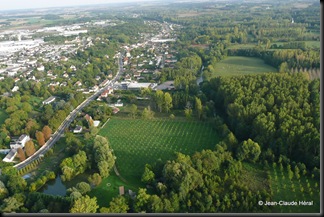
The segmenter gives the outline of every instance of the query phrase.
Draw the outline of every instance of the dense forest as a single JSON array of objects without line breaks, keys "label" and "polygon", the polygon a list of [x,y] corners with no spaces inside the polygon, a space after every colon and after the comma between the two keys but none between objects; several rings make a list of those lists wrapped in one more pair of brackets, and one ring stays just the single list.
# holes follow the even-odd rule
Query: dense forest
[{"label": "dense forest", "polygon": [[286,156],[292,160],[298,162],[303,162],[310,168],[319,167],[320,163],[320,152],[318,144],[320,143],[320,84],[319,80],[308,81],[301,72],[300,74],[272,74],[256,76],[251,76],[224,78],[224,77],[214,79],[204,85],[205,92],[226,115],[226,119],[229,126],[240,140],[250,138],[259,143],[263,151],[269,149],[278,157],[282,155]]}]

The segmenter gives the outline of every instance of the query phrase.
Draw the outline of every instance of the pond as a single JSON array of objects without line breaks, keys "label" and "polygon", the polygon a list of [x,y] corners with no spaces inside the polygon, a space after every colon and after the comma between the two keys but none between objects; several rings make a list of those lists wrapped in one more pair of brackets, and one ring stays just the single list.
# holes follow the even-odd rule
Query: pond
[{"label": "pond", "polygon": [[62,182],[60,175],[57,175],[56,179],[48,182],[41,188],[37,191],[39,192],[47,194],[54,195],[64,196],[66,195],[66,191],[68,188],[75,187],[76,184],[83,181],[84,182],[88,182],[87,179],[91,174],[91,172],[85,172],[85,173],[78,175],[71,180],[70,181]]},{"label": "pond", "polygon": [[39,192],[52,195],[65,196],[66,194],[67,187],[64,185],[59,175],[58,175],[55,180],[51,180],[44,185],[39,191]]}]

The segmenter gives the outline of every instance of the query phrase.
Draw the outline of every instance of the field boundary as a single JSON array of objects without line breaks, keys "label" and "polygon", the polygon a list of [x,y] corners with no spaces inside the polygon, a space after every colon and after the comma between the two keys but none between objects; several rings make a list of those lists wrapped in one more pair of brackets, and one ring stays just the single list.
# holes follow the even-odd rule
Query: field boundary
[{"label": "field boundary", "polygon": [[102,125],[101,130],[103,128],[110,119],[109,117],[108,120]]}]

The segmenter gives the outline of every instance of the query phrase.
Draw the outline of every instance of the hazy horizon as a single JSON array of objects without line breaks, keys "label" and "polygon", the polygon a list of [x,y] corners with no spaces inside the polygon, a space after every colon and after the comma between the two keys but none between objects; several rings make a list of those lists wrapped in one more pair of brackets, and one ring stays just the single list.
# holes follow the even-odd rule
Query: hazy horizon
[{"label": "hazy horizon", "polygon": [[140,2],[151,1],[149,0],[58,0],[54,1],[34,0],[25,1],[17,0],[12,0],[8,1],[0,1],[0,11],[11,10],[33,9],[42,8],[59,7],[78,6],[84,5],[103,4],[114,3],[135,2]]}]

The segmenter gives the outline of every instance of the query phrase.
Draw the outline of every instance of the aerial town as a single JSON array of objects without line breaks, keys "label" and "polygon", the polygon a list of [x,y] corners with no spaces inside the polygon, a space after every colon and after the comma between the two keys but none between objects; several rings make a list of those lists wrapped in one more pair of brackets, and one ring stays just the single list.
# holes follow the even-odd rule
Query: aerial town
[{"label": "aerial town", "polygon": [[319,3],[314,0],[261,1],[215,0],[164,1],[160,0],[85,1],[59,0],[46,3],[36,0],[29,3],[13,1],[0,3],[0,213],[186,213],[217,214],[221,213],[252,214],[278,213],[282,214],[303,213],[317,214],[321,211],[320,100],[320,16]]}]

